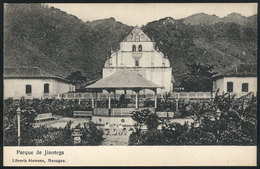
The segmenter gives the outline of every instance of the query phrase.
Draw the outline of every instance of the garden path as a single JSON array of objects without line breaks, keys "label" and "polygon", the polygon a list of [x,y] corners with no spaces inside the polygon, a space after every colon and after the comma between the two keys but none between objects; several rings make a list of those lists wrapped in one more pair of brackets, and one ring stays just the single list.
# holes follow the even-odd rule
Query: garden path
[{"label": "garden path", "polygon": [[101,145],[104,146],[127,146],[128,144],[129,135],[105,135],[103,136],[104,140]]},{"label": "garden path", "polygon": [[67,117],[63,117],[55,116],[56,118],[56,120],[43,121],[41,122],[35,123],[35,127],[37,127],[41,125],[52,126],[50,127],[55,127],[60,128],[58,127],[64,128],[69,121],[73,122],[72,123],[72,127],[74,127],[80,123],[81,125],[82,126],[89,121],[91,120],[88,118],[81,118]]},{"label": "garden path", "polygon": [[[45,121],[41,122],[35,123],[35,127],[37,126],[44,125],[54,127],[58,127],[56,128],[63,127],[61,128],[65,127],[68,121],[72,121],[72,127],[74,127],[80,123],[83,127],[83,124],[89,121],[91,119],[86,118],[82,118],[64,117],[56,117],[56,120]],[[130,134],[131,134],[130,127],[127,127],[127,131],[126,135],[105,135],[103,136],[104,140],[101,145],[106,146],[127,146]],[[184,119],[171,119],[170,121],[179,123],[184,124],[185,121],[187,121],[190,123],[194,121],[190,118],[186,118]]]}]

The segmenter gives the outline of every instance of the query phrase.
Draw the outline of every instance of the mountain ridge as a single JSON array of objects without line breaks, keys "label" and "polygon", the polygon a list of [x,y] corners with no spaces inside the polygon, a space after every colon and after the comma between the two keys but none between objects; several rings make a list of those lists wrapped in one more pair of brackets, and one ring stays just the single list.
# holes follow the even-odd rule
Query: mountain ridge
[{"label": "mountain ridge", "polygon": [[[115,20],[116,19],[112,17],[95,21],[91,21],[84,22],[76,17],[58,9],[52,7],[48,8],[37,4],[27,4],[23,5],[9,4],[5,6],[4,21],[4,67],[15,67],[20,65],[33,66],[37,66],[44,71],[66,76],[74,71],[80,71],[90,79],[94,79],[101,76],[98,72],[102,70],[104,63],[111,53],[119,48],[119,42],[134,28]],[[216,68],[215,70],[220,72],[227,71],[240,63],[255,62],[257,57],[256,24],[256,14],[246,18],[251,21],[245,22],[237,22],[237,14],[233,14],[229,17],[235,18],[233,24],[228,18],[226,22],[218,22],[210,24],[199,24],[200,19],[196,19],[198,24],[189,24],[182,19],[176,20],[171,17],[167,17],[154,21],[148,23],[140,28],[150,37],[155,41],[156,45],[169,59],[173,68],[173,75],[178,80],[187,71],[185,67],[185,62],[199,61],[206,64],[214,64]],[[210,17],[216,18],[217,16],[211,15]],[[202,15],[207,18],[207,13]],[[196,17],[201,16],[198,13]]]},{"label": "mountain ridge", "polygon": [[193,25],[204,24],[209,25],[214,24],[220,22],[228,23],[231,22],[237,23],[237,24],[245,26],[246,25],[252,27],[252,22],[256,23],[257,21],[257,14],[252,15],[247,17],[240,14],[241,13],[236,13],[235,12],[228,14],[229,15],[223,17],[219,17],[215,15],[211,15],[204,13],[200,13],[194,14],[182,19],[185,24],[189,24]]}]

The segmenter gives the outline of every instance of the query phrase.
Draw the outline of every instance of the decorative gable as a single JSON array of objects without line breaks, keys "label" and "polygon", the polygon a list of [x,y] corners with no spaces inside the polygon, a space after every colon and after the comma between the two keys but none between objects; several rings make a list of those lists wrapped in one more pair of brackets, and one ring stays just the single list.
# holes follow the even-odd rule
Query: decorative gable
[{"label": "decorative gable", "polygon": [[123,41],[126,42],[151,42],[151,40],[139,27],[135,27],[126,37]]}]

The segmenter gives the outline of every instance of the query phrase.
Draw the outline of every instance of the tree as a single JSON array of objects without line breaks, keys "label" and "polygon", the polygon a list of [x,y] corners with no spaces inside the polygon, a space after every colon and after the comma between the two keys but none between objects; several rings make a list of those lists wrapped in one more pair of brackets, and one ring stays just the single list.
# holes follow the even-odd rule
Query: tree
[{"label": "tree", "polygon": [[213,72],[214,66],[206,65],[207,64],[202,64],[199,62],[195,62],[191,64],[186,63],[186,65],[188,69],[189,72],[185,74],[181,81],[181,86],[185,88],[183,89],[188,92],[205,92],[212,91],[212,87],[213,83],[212,76],[216,74],[216,72]]},{"label": "tree", "polygon": [[34,142],[34,145],[41,146],[69,146],[73,145],[73,139],[71,135],[72,134],[72,130],[71,126],[72,122],[70,121],[69,121],[64,128],[60,128],[48,127],[44,125],[36,128],[34,128],[34,134],[33,138]]},{"label": "tree", "polygon": [[118,107],[126,107],[127,105],[130,101],[130,99],[128,98],[126,98],[125,94],[121,94],[119,100],[117,104]]},{"label": "tree", "polygon": [[77,84],[77,85],[81,84],[86,81],[86,77],[82,75],[81,71],[76,71],[74,72],[73,72],[69,75],[66,77],[66,79],[71,81]]},{"label": "tree", "polygon": [[101,143],[103,140],[103,135],[104,133],[102,129],[98,129],[94,123],[90,121],[90,122],[84,124],[84,128],[83,126],[82,131],[83,134],[82,139],[83,145],[97,145],[101,144]]},{"label": "tree", "polygon": [[[136,121],[135,130],[129,137],[129,144],[132,145],[160,145],[161,143],[161,132],[157,130],[158,127],[161,122],[161,121],[156,114],[155,114],[148,109],[144,109],[140,111],[139,110],[132,112],[132,116],[131,116],[134,121]],[[141,132],[142,130],[142,126],[146,125],[148,131],[146,132]]]},{"label": "tree", "polygon": [[[70,120],[64,128],[57,128],[43,125],[38,127],[34,126],[35,121],[34,120],[37,114],[35,113],[44,113],[46,112],[64,114],[72,113],[78,105],[78,101],[64,100],[47,99],[41,100],[37,99],[29,100],[23,98],[19,100],[8,99],[4,100],[3,119],[3,144],[6,146],[17,146],[18,142],[17,133],[17,112],[18,104],[22,111],[20,125],[21,123],[21,146],[58,146],[73,145],[73,138],[71,134],[73,129],[71,126],[72,122]],[[89,122],[88,125],[82,128],[84,145],[97,145],[101,143],[103,139],[103,134],[102,130],[97,128],[93,122]],[[89,105],[81,105],[84,107]],[[48,105],[48,107],[45,106]]]},{"label": "tree", "polygon": [[171,93],[169,92],[165,94],[165,96],[164,94],[162,98],[158,98],[157,105],[157,110],[160,111],[175,111],[176,109],[176,101],[175,99],[171,99]]},{"label": "tree", "polygon": [[239,41],[241,34],[241,26],[235,23],[229,23],[225,25],[226,27],[226,37],[230,37],[229,38],[234,40],[238,39]]},{"label": "tree", "polygon": [[[257,136],[257,125],[256,121],[257,109],[257,101],[254,95],[250,94],[243,96],[237,99],[227,93],[228,94],[218,95],[209,103],[199,103],[191,104],[189,110],[191,114],[194,114],[194,122],[181,124],[161,119],[153,113],[146,110],[134,111],[132,116],[133,120],[137,122],[136,130],[129,135],[129,144],[132,145],[255,145]],[[146,126],[148,130],[146,130],[141,126]],[[161,129],[157,126],[161,125]]]},{"label": "tree", "polygon": [[21,100],[15,102],[14,100],[10,99],[4,101],[4,123],[3,127],[4,129],[4,145],[10,145],[14,146],[18,144],[17,139],[18,141],[17,132],[18,134],[17,127],[17,113],[16,111],[19,105],[22,111],[21,114],[20,124],[21,124],[20,128],[21,136],[21,145],[29,145],[33,144],[33,140],[32,138],[34,134],[33,133],[33,126],[34,118],[36,117],[36,113],[34,109],[28,104],[28,101],[23,98],[21,98]]}]

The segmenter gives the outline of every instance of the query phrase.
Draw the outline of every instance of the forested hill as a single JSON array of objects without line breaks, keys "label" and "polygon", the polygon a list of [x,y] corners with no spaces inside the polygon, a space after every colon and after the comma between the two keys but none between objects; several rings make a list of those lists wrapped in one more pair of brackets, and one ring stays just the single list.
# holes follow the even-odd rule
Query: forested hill
[{"label": "forested hill", "polygon": [[155,40],[156,44],[163,53],[168,56],[173,67],[173,74],[178,81],[186,70],[185,63],[200,62],[205,64],[214,65],[214,71],[222,73],[232,70],[238,65],[242,63],[256,63],[257,59],[257,40],[256,29],[252,28],[253,27],[242,26],[232,22],[225,23],[219,22],[210,25],[204,24],[193,25],[189,24],[184,24],[182,20],[176,20],[168,17],[163,19],[149,23],[143,28],[146,33]]},{"label": "forested hill", "polygon": [[222,18],[219,17],[215,15],[210,15],[203,13],[197,13],[199,14],[195,14],[183,19],[183,22],[186,24],[196,25],[200,24],[204,24],[209,25],[214,24],[218,22],[222,22],[226,23],[231,22],[244,26],[248,26],[252,28],[256,29],[257,23],[257,14],[253,15],[249,17],[242,16],[241,14],[237,13],[232,13]]},{"label": "forested hill", "polygon": [[[117,49],[120,42],[133,27],[118,22],[113,18],[106,19],[90,22],[84,22],[76,17],[68,14],[58,9],[37,4],[6,4],[4,14],[4,67],[17,67],[26,66],[37,67],[49,73],[66,76],[72,72],[76,71],[80,71],[88,77],[95,78],[99,76],[104,64],[106,58],[110,56],[111,50]],[[185,63],[189,63],[197,61],[215,66],[215,71],[219,72],[228,71],[240,63],[251,63],[257,61],[256,16],[248,17],[241,16],[242,20],[239,22],[239,17],[230,16],[224,21],[222,19],[211,21],[207,23],[199,23],[199,21],[208,21],[212,16],[203,13],[204,19],[199,19],[197,14],[196,24],[189,22],[193,19],[185,20],[185,19],[175,20],[169,17],[149,23],[141,28],[156,42],[157,47],[169,58],[172,66],[175,79],[178,80],[186,70]],[[232,17],[235,18],[233,22]]]},{"label": "forested hill", "polygon": [[44,7],[39,4],[9,4],[5,5],[4,18],[4,67],[35,66],[49,73],[53,73],[65,76],[74,71],[78,70],[85,74],[89,74],[91,77],[96,74],[101,70],[107,57],[110,57],[111,48],[111,44],[116,45],[132,28],[123,24],[110,19],[106,20],[103,20],[101,24],[94,23],[93,25],[85,23],[76,17],[68,14],[58,9],[54,8]]}]

